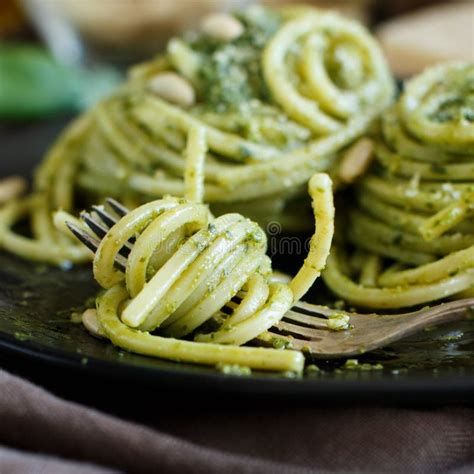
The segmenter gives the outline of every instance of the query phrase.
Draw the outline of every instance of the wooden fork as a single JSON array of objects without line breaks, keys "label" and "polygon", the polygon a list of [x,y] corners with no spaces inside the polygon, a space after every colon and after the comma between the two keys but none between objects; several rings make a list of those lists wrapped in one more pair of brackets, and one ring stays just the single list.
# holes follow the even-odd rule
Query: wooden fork
[{"label": "wooden fork", "polygon": [[[313,357],[325,359],[347,357],[361,354],[387,345],[429,327],[463,319],[470,319],[474,317],[474,297],[440,304],[416,311],[398,314],[362,314],[343,311],[299,301],[284,316],[280,322],[258,339],[261,344],[269,344],[282,343],[296,349],[308,351]],[[130,211],[116,200],[108,198],[105,206],[93,206],[91,213],[83,212],[80,217],[90,230],[92,234],[70,222],[66,222],[67,226],[76,237],[94,253],[108,230],[122,217]],[[115,267],[125,272],[127,257],[133,245],[133,238],[120,251],[115,260]],[[348,329],[336,330],[332,329],[335,318],[342,321]],[[229,310],[234,308],[240,298],[238,294],[228,305]]]}]

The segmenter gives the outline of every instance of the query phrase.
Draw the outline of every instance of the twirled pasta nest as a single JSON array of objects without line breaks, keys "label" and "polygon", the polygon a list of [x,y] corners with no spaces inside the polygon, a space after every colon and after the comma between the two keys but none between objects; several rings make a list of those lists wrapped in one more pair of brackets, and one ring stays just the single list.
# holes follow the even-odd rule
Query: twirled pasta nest
[{"label": "twirled pasta nest", "polygon": [[[73,210],[78,193],[94,202],[106,196],[119,198],[131,207],[168,194],[183,196],[185,161],[183,152],[190,127],[201,126],[206,130],[209,147],[205,170],[205,199],[217,214],[237,210],[263,223],[277,219],[288,228],[304,227],[309,219],[301,218],[304,208],[310,208],[304,191],[306,183],[314,172],[332,170],[342,150],[367,131],[374,119],[388,106],[393,94],[393,82],[379,47],[363,26],[337,15],[309,8],[274,11],[257,7],[235,16],[243,27],[241,34],[232,40],[213,39],[201,32],[170,41],[166,53],[149,62],[133,68],[126,83],[117,92],[73,123],[61,136],[51,149],[36,175],[33,198],[13,204],[5,211],[2,220],[1,246],[27,258],[55,263],[67,261],[78,262],[88,257],[84,250],[57,234],[49,215],[56,209]],[[157,94],[157,80],[163,93],[163,76],[176,74],[187,91],[179,100],[171,93]],[[34,240],[28,240],[8,230],[20,217],[31,214]]]},{"label": "twirled pasta nest", "polygon": [[351,303],[372,308],[397,308],[427,303],[451,296],[472,296],[474,284],[474,63],[449,63],[436,66],[410,81],[399,100],[382,119],[382,133],[375,146],[375,164],[371,172],[360,181],[355,190],[357,204],[349,213],[349,219],[340,229],[354,247],[355,251],[340,245],[333,247],[324,279],[334,292]]}]

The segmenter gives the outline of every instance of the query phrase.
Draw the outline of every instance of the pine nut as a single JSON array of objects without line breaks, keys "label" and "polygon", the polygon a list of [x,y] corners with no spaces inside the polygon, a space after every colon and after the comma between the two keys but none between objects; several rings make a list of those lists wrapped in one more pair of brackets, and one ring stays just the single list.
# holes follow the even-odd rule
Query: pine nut
[{"label": "pine nut", "polygon": [[96,337],[103,338],[104,335],[98,321],[97,314],[97,310],[92,308],[84,311],[82,315],[82,322],[85,327],[90,334]]},{"label": "pine nut", "polygon": [[27,187],[27,181],[23,178],[19,176],[12,176],[0,180],[0,206],[7,203],[12,200],[18,197],[24,193]]},{"label": "pine nut", "polygon": [[189,107],[195,103],[195,91],[188,81],[176,73],[170,72],[163,72],[165,73],[160,73],[151,78],[148,84],[148,89],[155,94],[170,102],[183,107]]},{"label": "pine nut", "polygon": [[372,140],[367,138],[361,138],[350,147],[345,153],[339,166],[338,173],[339,178],[345,183],[348,184],[352,183],[366,171],[372,162],[374,155],[374,144]]},{"label": "pine nut", "polygon": [[201,30],[207,35],[218,40],[225,41],[232,41],[241,35],[245,29],[242,23],[232,16],[224,13],[217,13],[206,16],[201,23]]}]

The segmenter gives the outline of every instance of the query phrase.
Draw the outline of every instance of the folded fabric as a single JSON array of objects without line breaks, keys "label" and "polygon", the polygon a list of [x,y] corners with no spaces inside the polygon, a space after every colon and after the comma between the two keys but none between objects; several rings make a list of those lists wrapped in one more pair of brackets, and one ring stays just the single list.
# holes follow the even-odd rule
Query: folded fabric
[{"label": "folded fabric", "polygon": [[[318,473],[337,472],[474,473],[474,408],[413,409],[370,407],[347,407],[325,407],[322,403],[265,402],[245,404],[228,397],[208,404],[189,392],[189,403],[163,404],[159,393],[149,410],[148,427],[124,421],[72,402],[65,401],[26,381],[0,370],[0,443],[9,448],[0,448],[0,473],[103,473],[116,472],[139,473],[155,472],[166,473]],[[92,384],[84,390],[95,390]]]},{"label": "folded fabric", "polygon": [[[166,434],[155,431],[133,423],[128,423],[74,403],[63,401],[40,388],[19,378],[0,370],[0,442],[20,449],[50,454],[55,456],[94,463],[129,473],[183,473],[187,472],[220,473],[307,473],[307,469],[289,466],[246,456],[240,456],[202,447]],[[35,469],[36,457],[24,456],[24,469],[17,472],[42,472]],[[4,465],[0,455],[0,473],[11,472]],[[68,472],[66,463],[63,472]],[[7,456],[5,462],[11,462]]]},{"label": "folded fabric", "polygon": [[11,474],[98,474],[113,474],[119,471],[93,466],[89,464],[56,459],[52,457],[38,454],[27,453],[11,449],[0,447],[0,472]]}]

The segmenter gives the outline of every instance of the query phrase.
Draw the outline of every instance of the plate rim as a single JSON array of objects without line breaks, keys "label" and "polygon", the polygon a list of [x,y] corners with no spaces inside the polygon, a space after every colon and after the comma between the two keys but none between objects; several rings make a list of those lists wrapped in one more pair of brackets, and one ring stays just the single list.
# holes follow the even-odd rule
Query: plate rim
[{"label": "plate rim", "polygon": [[[364,380],[357,378],[352,379],[304,378],[267,377],[255,372],[250,376],[239,376],[210,371],[208,372],[190,371],[184,367],[179,370],[159,366],[153,367],[132,364],[127,362],[110,361],[79,353],[72,353],[58,349],[51,348],[34,341],[19,341],[6,332],[0,331],[0,351],[20,356],[61,369],[72,369],[88,375],[103,376],[125,380],[140,380],[144,385],[153,386],[159,385],[171,389],[190,385],[199,392],[217,391],[238,394],[290,396],[319,398],[336,397],[363,397],[396,396],[409,395],[419,398],[429,397],[431,401],[434,394],[449,397],[468,396],[471,400],[474,395],[474,374],[440,374],[435,377],[422,374],[406,374],[399,378],[380,377]],[[83,357],[87,357],[87,365],[82,362]]]},{"label": "plate rim", "polygon": [[[356,396],[366,398],[372,395],[386,396],[421,394],[424,400],[432,400],[439,395],[443,397],[460,394],[470,396],[471,403],[474,399],[474,374],[444,373],[404,374],[400,376],[373,377],[365,380],[359,377],[339,379],[320,377],[306,377],[302,379],[292,379],[275,376],[261,376],[258,372],[254,372],[251,377],[240,377],[210,371],[188,370],[183,367],[175,369],[157,365],[153,367],[145,365],[133,364],[126,361],[112,361],[50,347],[34,341],[19,341],[13,334],[0,330],[0,352],[26,357],[30,360],[48,364],[52,367],[72,368],[76,373],[103,375],[125,380],[140,378],[142,382],[154,384],[167,383],[169,387],[190,386],[197,390],[207,384],[207,389],[244,394],[250,394],[316,397],[343,397],[346,401]],[[70,117],[59,117],[45,121],[36,122],[14,127],[15,143],[22,143],[21,136],[28,136],[28,149],[36,148],[34,153],[20,154],[20,163],[16,162],[15,167],[20,175],[29,175],[43,153],[45,138],[49,137],[48,142],[70,121]],[[83,356],[89,360],[86,366],[81,363]],[[5,169],[0,162],[0,177]],[[9,129],[3,133],[9,134]]]}]

